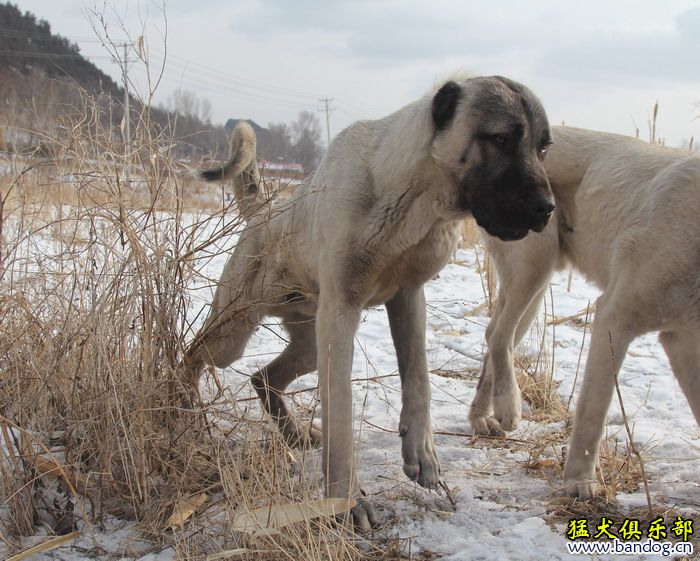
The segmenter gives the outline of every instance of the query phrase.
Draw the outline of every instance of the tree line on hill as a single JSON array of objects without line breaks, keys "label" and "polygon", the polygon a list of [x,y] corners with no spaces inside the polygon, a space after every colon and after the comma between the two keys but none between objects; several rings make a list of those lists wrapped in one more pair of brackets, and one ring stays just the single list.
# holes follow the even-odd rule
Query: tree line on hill
[{"label": "tree line on hill", "polygon": [[[9,3],[0,4],[0,150],[48,150],[49,140],[64,136],[71,122],[84,122],[88,115],[92,116],[89,126],[107,132],[115,143],[123,142],[124,92],[122,87],[81,55],[79,47],[67,39],[52,33],[49,23]],[[223,160],[226,156],[227,137],[237,121],[231,118],[225,126],[211,123],[211,105],[206,99],[186,90],[178,90],[163,104],[153,107],[134,96],[130,96],[132,132],[147,125],[153,135],[170,139],[172,152],[177,158],[196,161],[204,157]],[[320,121],[314,113],[302,111],[292,123],[270,123],[267,129],[253,123],[258,135],[258,149],[261,156],[272,162],[280,159],[301,163],[307,172],[315,168],[322,153]]]}]

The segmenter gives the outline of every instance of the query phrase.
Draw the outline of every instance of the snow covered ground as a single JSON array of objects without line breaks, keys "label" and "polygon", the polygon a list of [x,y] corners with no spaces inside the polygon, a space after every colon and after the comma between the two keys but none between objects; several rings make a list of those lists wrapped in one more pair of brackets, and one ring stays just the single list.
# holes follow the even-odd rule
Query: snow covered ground
[{"label": "snow covered ground", "polygon": [[[366,492],[372,497],[383,522],[394,521],[381,531],[386,538],[410,538],[411,555],[416,556],[421,552],[449,560],[515,560],[572,559],[566,548],[566,523],[554,520],[546,513],[557,484],[526,467],[535,443],[564,429],[563,421],[548,423],[524,420],[508,441],[472,440],[466,415],[476,387],[488,317],[482,279],[477,270],[477,250],[465,249],[425,288],[428,305],[428,350],[432,389],[432,421],[445,481],[457,503],[454,513],[445,497],[425,491],[404,477],[397,429],[400,405],[400,387],[395,356],[384,308],[366,309],[356,337],[353,378],[356,429],[360,440],[359,476]],[[693,513],[700,507],[700,487],[696,479],[700,469],[700,432],[654,333],[633,343],[620,377],[621,392],[637,446],[643,450],[653,501]],[[579,390],[587,346],[580,361],[584,330],[581,321],[570,320],[546,328],[547,358],[554,361],[554,374],[565,402]],[[247,376],[281,350],[284,343],[271,329],[258,329],[244,358],[222,373],[228,385],[240,389],[240,398],[252,395]],[[547,320],[581,314],[599,292],[575,274],[569,293],[567,271],[555,275],[547,305]],[[608,416],[608,432],[624,442],[626,437],[620,408],[615,401]],[[126,543],[137,553],[135,539],[127,527],[110,532],[110,552]],[[68,545],[36,559],[81,559],[81,553]],[[629,508],[647,504],[643,489],[631,494],[617,496]],[[536,355],[541,339],[535,331],[522,344],[520,353]],[[197,288],[194,313],[212,298],[210,288]],[[289,390],[312,388],[317,384],[315,374],[300,378]],[[158,554],[148,553],[141,561],[166,561],[175,557],[172,548]],[[215,278],[223,265],[223,255],[208,264],[209,274]],[[561,457],[561,439],[545,452],[549,458]],[[314,393],[305,391],[298,399],[311,401]],[[310,460],[320,474],[317,452]],[[633,559],[655,559],[659,556],[637,556]],[[140,559],[135,552],[123,558]],[[574,386],[579,361],[580,373]]]},{"label": "snow covered ground", "polygon": [[[367,309],[356,337],[353,373],[356,430],[360,436],[359,476],[366,492],[372,497],[386,520],[395,517],[400,522],[386,531],[388,536],[411,537],[412,554],[423,550],[451,560],[511,560],[572,559],[566,549],[566,525],[545,523],[546,510],[555,486],[525,469],[532,447],[484,441],[472,446],[467,419],[468,407],[474,395],[483,348],[484,334],[488,320],[485,293],[477,262],[480,257],[474,249],[460,250],[455,260],[425,287],[428,310],[427,343],[432,386],[432,421],[445,481],[457,502],[457,512],[451,513],[447,499],[426,492],[403,476],[399,439],[396,433],[400,408],[400,385],[393,346],[384,308]],[[645,466],[654,502],[692,511],[700,507],[700,488],[694,476],[700,469],[700,432],[654,333],[634,342],[620,374],[621,392],[637,448],[644,450]],[[579,316],[579,321],[570,321],[547,327],[548,361],[554,359],[556,380],[561,382],[559,391],[565,402],[579,390],[587,348],[582,319],[589,303],[594,303],[599,291],[575,274],[568,289],[568,271],[555,274],[546,307],[547,319]],[[281,350],[285,344],[269,330],[260,329],[249,346],[246,356],[225,374],[230,385],[247,384],[247,376]],[[564,423],[538,423],[525,420],[509,437],[533,443],[564,428]],[[619,405],[615,399],[608,417],[608,433],[625,443],[626,435]],[[536,355],[542,338],[535,330],[522,343],[520,353]],[[647,504],[643,489],[619,499],[630,508]],[[315,375],[300,378],[289,390],[315,387]],[[549,455],[562,454],[559,444]],[[580,376],[573,387],[579,362]],[[545,320],[543,311],[539,320],[540,327]]]}]

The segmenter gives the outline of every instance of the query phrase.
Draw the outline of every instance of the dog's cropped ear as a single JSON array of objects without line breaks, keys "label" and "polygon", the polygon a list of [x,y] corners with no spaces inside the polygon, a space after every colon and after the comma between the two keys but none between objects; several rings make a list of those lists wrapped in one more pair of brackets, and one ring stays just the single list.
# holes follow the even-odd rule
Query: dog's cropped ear
[{"label": "dog's cropped ear", "polygon": [[455,113],[457,105],[462,94],[462,89],[455,81],[448,81],[440,88],[433,98],[432,105],[432,115],[435,126],[436,132],[443,130],[451,121]]}]

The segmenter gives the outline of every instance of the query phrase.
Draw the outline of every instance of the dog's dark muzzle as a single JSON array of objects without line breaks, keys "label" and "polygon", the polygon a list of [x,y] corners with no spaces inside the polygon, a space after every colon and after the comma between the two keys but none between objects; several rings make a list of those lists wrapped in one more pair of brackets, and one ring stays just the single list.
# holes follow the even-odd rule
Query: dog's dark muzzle
[{"label": "dog's dark muzzle", "polygon": [[481,209],[477,207],[473,208],[473,214],[477,222],[487,233],[504,241],[514,241],[522,239],[531,231],[542,232],[546,226],[555,209],[555,205],[549,200],[544,198],[535,202],[528,208],[509,208],[505,205],[500,208]]},{"label": "dog's dark muzzle", "polygon": [[548,200],[543,200],[533,208],[532,213],[536,223],[530,229],[536,232],[540,232],[544,230],[555,209],[554,203]]},{"label": "dog's dark muzzle", "polygon": [[467,207],[472,213],[478,224],[491,235],[506,241],[512,241],[524,238],[530,231],[541,232],[545,228],[555,209],[554,199],[549,182],[543,170],[536,167],[519,165],[511,165],[498,175],[489,177],[487,168],[476,170],[463,178],[462,191]]}]

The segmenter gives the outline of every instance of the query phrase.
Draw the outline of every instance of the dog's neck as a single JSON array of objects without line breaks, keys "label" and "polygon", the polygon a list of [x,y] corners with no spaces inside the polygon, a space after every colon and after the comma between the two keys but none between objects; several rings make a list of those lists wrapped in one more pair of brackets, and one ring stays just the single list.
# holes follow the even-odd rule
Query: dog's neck
[{"label": "dog's neck", "polygon": [[[432,157],[433,125],[430,109],[431,97],[426,97],[406,106],[390,116],[374,123],[375,141],[373,149],[369,155],[370,169],[375,187],[375,196],[387,202],[401,198],[404,204],[418,198],[426,191],[439,192],[437,199],[430,209],[424,209],[430,216],[425,216],[429,220],[433,219],[452,221],[463,219],[467,214],[463,211],[457,211],[455,192],[455,178],[446,177]],[[422,155],[421,159],[416,159],[416,154]]]}]

